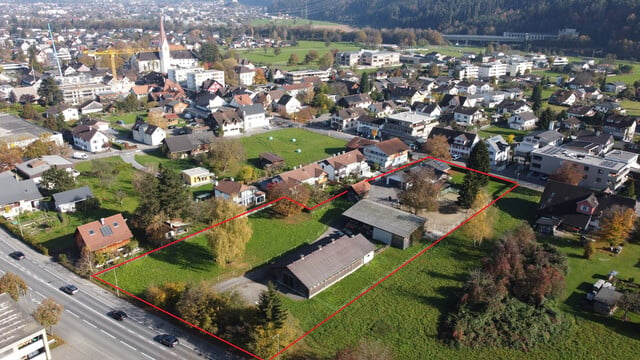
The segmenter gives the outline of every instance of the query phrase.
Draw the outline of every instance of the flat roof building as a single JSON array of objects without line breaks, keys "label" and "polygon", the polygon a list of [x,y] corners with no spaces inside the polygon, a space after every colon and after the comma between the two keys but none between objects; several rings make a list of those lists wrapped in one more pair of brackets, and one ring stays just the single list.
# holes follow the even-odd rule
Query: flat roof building
[{"label": "flat roof building", "polygon": [[20,360],[24,359],[41,360],[51,359],[51,355],[46,334],[44,327],[37,323],[33,317],[18,307],[17,303],[11,298],[9,294],[4,293],[0,295],[0,359],[5,360]]}]

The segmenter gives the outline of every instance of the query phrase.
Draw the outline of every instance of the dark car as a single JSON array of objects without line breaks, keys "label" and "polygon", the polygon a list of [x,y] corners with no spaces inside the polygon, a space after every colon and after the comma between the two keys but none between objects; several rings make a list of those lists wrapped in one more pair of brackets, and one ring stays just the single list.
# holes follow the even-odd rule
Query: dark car
[{"label": "dark car", "polygon": [[9,256],[16,260],[21,260],[25,258],[25,254],[20,251],[17,251],[10,253]]},{"label": "dark car", "polygon": [[168,334],[157,335],[156,339],[158,342],[169,347],[174,347],[178,345],[179,341],[176,336]]},{"label": "dark car", "polygon": [[108,315],[114,319],[119,320],[117,321],[122,321],[128,318],[127,314],[124,311],[120,310],[115,310],[108,313]]},{"label": "dark car", "polygon": [[60,289],[64,292],[70,295],[73,295],[77,293],[78,292],[78,288],[75,286],[70,284],[68,285],[62,286]]}]

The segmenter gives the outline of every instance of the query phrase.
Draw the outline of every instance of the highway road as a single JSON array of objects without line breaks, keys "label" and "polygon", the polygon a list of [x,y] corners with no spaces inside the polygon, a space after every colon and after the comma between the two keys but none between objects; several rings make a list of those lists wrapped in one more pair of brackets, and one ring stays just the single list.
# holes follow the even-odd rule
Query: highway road
[{"label": "highway road", "polygon": [[[0,275],[10,272],[18,275],[26,281],[29,286],[28,294],[20,299],[20,304],[23,308],[32,310],[45,298],[53,298],[65,308],[59,323],[53,327],[54,334],[62,338],[65,343],[54,350],[52,356],[68,360],[83,359],[218,359],[222,360],[243,358],[222,349],[214,338],[208,339],[186,333],[181,328],[135,306],[105,290],[88,280],[82,279],[43,255],[32,250],[0,227]],[[172,349],[154,341],[154,337],[163,333],[172,333],[180,339],[180,345]],[[115,309],[124,310],[130,317],[121,322],[106,316],[108,312]],[[80,291],[74,295],[65,294],[58,288],[67,284],[75,284]],[[22,260],[14,260],[7,255],[16,250],[22,251],[27,257]]]}]

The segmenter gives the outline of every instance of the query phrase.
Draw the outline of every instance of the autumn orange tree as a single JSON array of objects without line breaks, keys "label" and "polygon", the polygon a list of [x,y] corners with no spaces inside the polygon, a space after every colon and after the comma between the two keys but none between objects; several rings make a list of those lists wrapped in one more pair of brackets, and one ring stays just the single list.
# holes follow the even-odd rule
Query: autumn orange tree
[{"label": "autumn orange tree", "polygon": [[[482,241],[490,237],[493,232],[494,214],[493,207],[479,213],[473,217],[466,223],[462,229],[464,234],[472,240],[474,247],[482,243]],[[478,211],[488,204],[491,200],[489,195],[485,190],[481,190],[476,196],[471,206],[472,211]]]},{"label": "autumn orange tree", "polygon": [[[269,185],[267,190],[268,198],[271,201],[278,199],[284,196],[294,200],[302,204],[307,204],[310,198],[311,192],[307,186],[290,182],[280,182]],[[303,208],[303,207],[289,200],[284,199],[274,203],[272,207],[273,211],[282,216],[289,216],[300,212]]]},{"label": "autumn orange tree", "polygon": [[433,170],[420,167],[418,168],[413,168],[405,174],[406,188],[399,193],[399,198],[402,203],[412,208],[416,214],[420,210],[435,211],[438,207],[438,197],[442,184],[437,181]]},{"label": "autumn orange tree", "polygon": [[605,211],[600,220],[600,225],[599,240],[608,243],[612,246],[617,243],[626,241],[634,228],[636,217],[633,209],[616,205]]},{"label": "autumn orange tree", "polygon": [[443,135],[437,135],[427,140],[427,141],[423,146],[423,150],[429,155],[439,159],[450,161],[452,160],[450,152],[450,147],[447,138]]},{"label": "autumn orange tree", "polygon": [[564,161],[560,168],[550,175],[549,178],[556,181],[573,185],[578,185],[582,180],[584,176],[584,170],[583,166],[574,162],[568,161]]}]

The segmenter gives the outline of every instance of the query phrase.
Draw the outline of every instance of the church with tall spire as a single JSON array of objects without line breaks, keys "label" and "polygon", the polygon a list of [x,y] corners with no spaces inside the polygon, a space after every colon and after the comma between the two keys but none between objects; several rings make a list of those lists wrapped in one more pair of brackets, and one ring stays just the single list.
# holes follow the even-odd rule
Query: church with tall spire
[{"label": "church with tall spire", "polygon": [[171,55],[168,40],[165,32],[164,25],[164,15],[161,15],[160,26],[160,42],[159,42],[160,72],[165,75],[168,71],[171,65]]},{"label": "church with tall spire", "polygon": [[192,68],[198,66],[198,58],[194,52],[179,46],[173,46],[180,48],[172,50],[164,26],[164,15],[161,15],[160,24],[160,38],[158,44],[158,51],[154,52],[143,52],[135,54],[132,58],[132,65],[138,73],[159,72],[166,75],[170,69],[181,69]]}]

